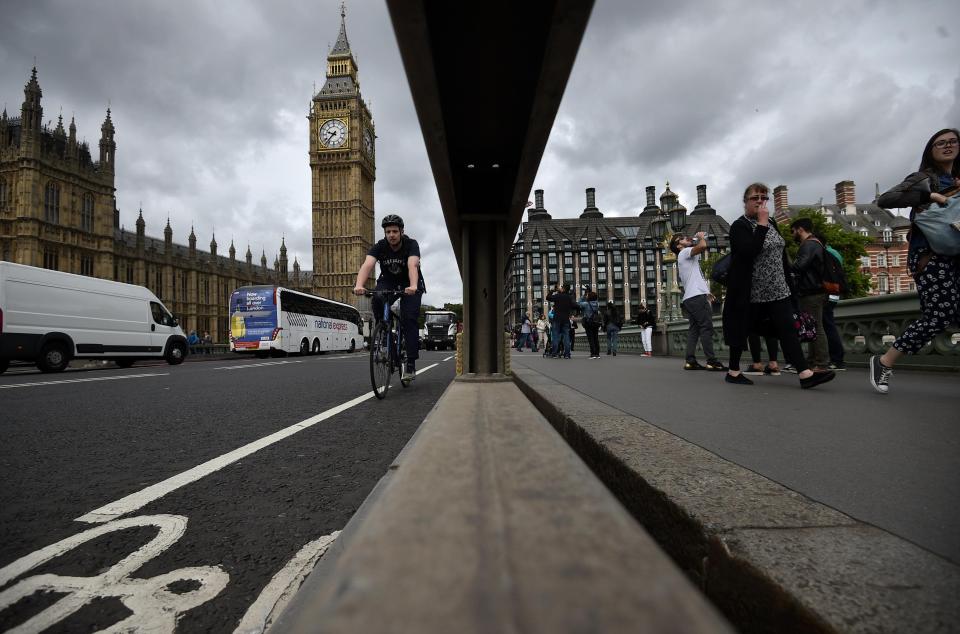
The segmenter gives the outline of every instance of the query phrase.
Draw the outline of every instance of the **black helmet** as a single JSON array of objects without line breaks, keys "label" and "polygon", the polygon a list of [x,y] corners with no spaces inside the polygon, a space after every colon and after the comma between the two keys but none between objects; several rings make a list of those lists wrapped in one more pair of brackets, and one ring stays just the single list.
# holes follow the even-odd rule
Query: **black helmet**
[{"label": "black helmet", "polygon": [[381,227],[385,228],[392,225],[397,226],[401,229],[405,228],[403,220],[399,215],[393,214],[387,214],[383,219],[381,223]]}]

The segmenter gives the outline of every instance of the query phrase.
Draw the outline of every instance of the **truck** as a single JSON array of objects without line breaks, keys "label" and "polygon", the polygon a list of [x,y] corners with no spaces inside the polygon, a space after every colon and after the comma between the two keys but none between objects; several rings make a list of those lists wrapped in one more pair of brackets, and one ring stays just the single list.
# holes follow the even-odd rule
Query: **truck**
[{"label": "truck", "polygon": [[451,311],[439,310],[435,311],[425,311],[425,316],[423,338],[423,347],[428,350],[436,350],[452,349],[456,348],[457,320],[457,314]]},{"label": "truck", "polygon": [[158,298],[146,287],[7,262],[0,262],[0,373],[5,372],[11,361],[34,362],[42,372],[62,372],[73,358],[112,360],[121,367],[130,367],[135,361],[145,359],[163,359],[173,366],[183,362],[188,353],[187,339],[177,321]]}]

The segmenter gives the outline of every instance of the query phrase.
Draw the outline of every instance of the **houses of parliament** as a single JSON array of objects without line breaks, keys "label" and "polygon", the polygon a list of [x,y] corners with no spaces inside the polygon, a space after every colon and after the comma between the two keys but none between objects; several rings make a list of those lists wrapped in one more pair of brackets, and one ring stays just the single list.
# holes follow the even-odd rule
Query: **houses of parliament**
[{"label": "houses of parliament", "polygon": [[117,144],[109,107],[102,124],[96,161],[87,142],[78,142],[74,119],[65,130],[62,115],[54,128],[43,124],[42,92],[35,67],[26,85],[19,118],[0,114],[0,260],[146,286],[157,295],[179,320],[185,331],[209,331],[215,342],[226,342],[229,333],[228,308],[230,293],[244,285],[276,284],[346,302],[356,301],[351,293],[357,270],[373,240],[374,132],[371,113],[360,97],[356,63],[347,40],[343,10],[337,42],[328,55],[326,83],[313,97],[308,114],[312,204],[313,271],[302,270],[295,258],[291,270],[283,239],[271,268],[264,251],[255,264],[249,245],[239,261],[232,239],[226,255],[219,253],[215,236],[211,236],[208,250],[199,249],[192,226],[185,246],[173,240],[173,229],[167,217],[162,239],[148,235],[142,208],[132,232],[122,227],[116,201]]}]

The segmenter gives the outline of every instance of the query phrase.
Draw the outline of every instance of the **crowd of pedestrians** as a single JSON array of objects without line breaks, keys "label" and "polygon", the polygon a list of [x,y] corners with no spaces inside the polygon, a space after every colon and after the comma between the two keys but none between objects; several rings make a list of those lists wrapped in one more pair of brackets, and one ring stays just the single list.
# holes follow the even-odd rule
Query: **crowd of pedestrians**
[{"label": "crowd of pedestrians", "polygon": [[[743,386],[753,385],[750,376],[779,376],[782,371],[796,372],[801,389],[809,389],[832,381],[846,366],[842,341],[834,317],[835,308],[845,290],[842,254],[817,233],[810,217],[793,219],[788,232],[798,247],[796,258],[788,257],[787,243],[769,209],[770,189],[760,182],[749,184],[743,195],[743,214],[730,225],[730,253],[722,315],[722,335],[729,354],[726,366],[717,357],[714,349],[713,306],[716,301],[700,269],[700,258],[707,248],[706,234],[674,235],[668,246],[675,255],[683,293],[681,308],[689,323],[683,369],[723,372],[726,383]],[[931,137],[923,150],[919,170],[879,197],[877,204],[884,208],[911,207],[908,258],[908,270],[915,281],[920,300],[921,317],[909,325],[884,354],[869,358],[869,382],[879,393],[887,393],[894,366],[902,355],[915,353],[952,324],[960,323],[960,257],[939,238],[940,226],[931,224],[932,213],[923,219],[924,229],[918,227],[917,218],[934,205],[945,208],[960,204],[960,162],[955,160],[960,146],[960,133],[955,129],[943,129]],[[578,300],[567,283],[554,288],[546,297],[551,307],[547,315],[537,315],[535,325],[526,314],[517,330],[516,348],[538,350],[538,334],[546,356],[570,360],[577,315],[587,338],[589,359],[600,359],[600,331],[606,334],[606,354],[616,356],[624,320],[612,301],[601,308],[597,294],[585,285]],[[640,328],[644,356],[652,356],[652,334],[657,317],[642,303],[632,321]],[[749,349],[752,362],[742,371],[740,358]],[[941,231],[955,233],[960,229],[944,223]],[[698,343],[706,363],[701,366],[696,356]],[[778,357],[782,351],[786,364],[781,368]],[[946,240],[960,241],[954,234]]]}]

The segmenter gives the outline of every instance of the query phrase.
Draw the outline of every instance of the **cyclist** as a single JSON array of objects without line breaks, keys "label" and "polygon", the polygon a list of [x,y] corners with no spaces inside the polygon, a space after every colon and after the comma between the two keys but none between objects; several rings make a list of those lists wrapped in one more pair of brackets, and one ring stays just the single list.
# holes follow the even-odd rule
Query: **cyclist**
[{"label": "cyclist", "polygon": [[[380,264],[380,273],[376,285],[377,291],[403,289],[400,301],[401,323],[407,352],[407,362],[401,373],[401,380],[410,381],[416,377],[415,362],[419,355],[418,321],[421,302],[421,294],[426,292],[424,279],[420,270],[420,252],[418,242],[404,233],[404,221],[399,215],[389,214],[384,217],[381,223],[385,236],[371,248],[359,270],[353,291],[355,295],[363,295],[366,291],[364,284],[373,271],[376,263]],[[380,320],[383,314],[383,297],[375,294],[372,298],[372,308],[375,319]]]}]

